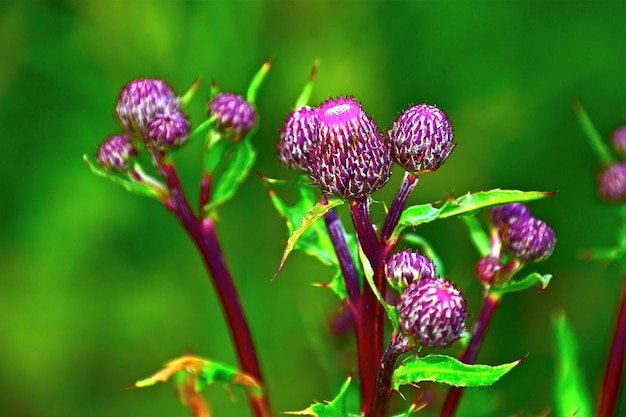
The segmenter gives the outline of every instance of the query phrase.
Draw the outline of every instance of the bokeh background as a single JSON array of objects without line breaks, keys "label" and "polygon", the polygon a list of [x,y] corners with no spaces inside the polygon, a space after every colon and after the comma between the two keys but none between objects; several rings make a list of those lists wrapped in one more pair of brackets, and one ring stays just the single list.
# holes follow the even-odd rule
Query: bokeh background
[{"label": "bokeh background", "polygon": [[[20,417],[49,416],[187,416],[169,383],[131,392],[124,388],[157,370],[167,359],[189,352],[235,364],[223,318],[194,247],[173,218],[157,202],[128,194],[124,189],[91,174],[81,155],[94,154],[100,141],[118,129],[111,112],[121,87],[134,77],[162,77],[181,93],[199,76],[202,87],[188,110],[192,123],[202,122],[211,79],[223,90],[244,92],[254,71],[270,56],[274,62],[257,100],[261,124],[254,141],[260,153],[255,170],[272,177],[293,178],[277,161],[275,147],[282,121],[304,85],[315,58],[321,62],[312,102],[341,94],[356,96],[384,129],[410,103],[426,102],[444,107],[454,122],[457,149],[438,173],[425,176],[410,200],[412,204],[441,200],[448,195],[499,187],[529,190],[559,190],[553,197],[530,204],[535,215],[548,221],[558,233],[558,246],[549,261],[528,268],[555,275],[549,288],[540,294],[532,290],[507,296],[494,318],[478,361],[496,365],[530,353],[525,362],[492,388],[467,390],[459,415],[474,415],[470,408],[479,402],[487,415],[542,415],[550,409],[555,355],[551,332],[552,315],[565,311],[580,341],[580,363],[592,394],[596,394],[623,274],[620,264],[583,261],[582,248],[614,245],[619,224],[616,207],[600,202],[594,189],[598,164],[572,110],[573,99],[580,98],[605,139],[626,119],[626,3],[622,1],[410,1],[46,1],[0,2],[0,300],[0,415]],[[313,400],[331,399],[355,365],[350,335],[331,337],[327,322],[340,308],[334,294],[311,284],[330,280],[333,271],[300,253],[291,255],[280,277],[271,282],[286,240],[286,228],[272,206],[259,178],[253,175],[221,212],[219,233],[248,313],[276,411],[303,410]],[[437,249],[447,268],[447,275],[466,291],[469,309],[476,315],[480,306],[480,287],[473,277],[476,255],[459,220],[444,220],[417,230]],[[248,416],[244,393],[213,387],[206,392],[216,416]],[[193,192],[199,170],[200,141],[176,152],[188,188]],[[389,202],[402,175],[397,171],[389,185],[375,197]],[[624,400],[619,413],[626,415]]]}]

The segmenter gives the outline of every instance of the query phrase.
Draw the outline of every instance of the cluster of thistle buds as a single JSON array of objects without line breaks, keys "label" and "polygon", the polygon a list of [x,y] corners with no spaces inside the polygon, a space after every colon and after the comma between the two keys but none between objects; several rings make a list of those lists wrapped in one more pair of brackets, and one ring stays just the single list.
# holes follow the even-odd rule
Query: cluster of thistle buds
[{"label": "cluster of thistle buds", "polygon": [[[612,163],[601,172],[598,178],[598,190],[601,197],[606,200],[612,202],[621,202],[626,201],[626,161],[621,160]],[[614,149],[622,158],[626,158],[626,126],[621,126],[616,129],[612,135],[611,141]]]},{"label": "cluster of thistle buds", "polygon": [[526,262],[537,262],[547,259],[553,252],[556,241],[555,233],[548,224],[532,215],[528,207],[522,203],[510,203],[493,208],[491,212],[491,220],[493,228],[491,243],[491,253],[487,256],[480,259],[476,268],[476,274],[486,285],[505,284]]},{"label": "cluster of thistle buds", "polygon": [[402,113],[385,136],[380,132],[376,124],[353,97],[340,97],[336,99],[330,98],[316,107],[305,106],[292,110],[284,123],[279,144],[279,159],[290,169],[309,175],[315,185],[329,195],[346,199],[357,199],[362,198],[382,188],[390,178],[392,165],[395,161],[414,176],[437,170],[449,156],[454,146],[451,126],[444,112],[436,107],[421,103],[410,107]]},{"label": "cluster of thistle buds", "polygon": [[[121,90],[114,112],[115,117],[123,131],[109,137],[100,145],[97,156],[98,162],[103,168],[114,171],[129,171],[137,156],[140,143],[152,152],[160,152],[175,149],[188,142],[190,134],[190,124],[188,118],[182,111],[183,100],[164,80],[154,79],[134,79]],[[231,93],[218,93],[208,103],[208,116],[213,119],[216,128],[219,132],[236,140],[240,138],[253,128],[256,121],[254,107],[244,97]]]}]

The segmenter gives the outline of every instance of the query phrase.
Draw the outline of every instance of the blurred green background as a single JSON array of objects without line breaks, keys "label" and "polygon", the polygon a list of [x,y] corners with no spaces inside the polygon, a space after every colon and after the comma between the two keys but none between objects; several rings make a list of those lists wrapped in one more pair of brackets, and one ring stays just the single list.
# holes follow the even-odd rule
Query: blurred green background
[{"label": "blurred green background", "polygon": [[[626,117],[626,3],[622,1],[439,1],[308,1],[57,1],[0,2],[0,156],[0,416],[186,416],[169,383],[131,392],[124,388],[157,370],[164,361],[188,351],[229,363],[236,363],[221,313],[196,251],[174,219],[157,202],[128,194],[123,189],[91,174],[82,160],[83,153],[94,154],[100,141],[118,129],[111,114],[119,89],[135,77],[162,77],[181,93],[199,76],[202,87],[188,110],[193,124],[202,121],[211,79],[226,91],[244,91],[252,75],[269,56],[274,64],[259,94],[260,129],[254,140],[260,155],[255,169],[271,177],[293,178],[274,156],[279,129],[317,57],[321,63],[312,101],[317,103],[331,95],[354,94],[384,129],[410,103],[426,102],[444,107],[454,123],[457,148],[443,168],[423,178],[409,203],[423,203],[470,191],[500,187],[530,190],[559,190],[554,197],[530,204],[535,215],[551,223],[559,238],[553,257],[531,268],[555,276],[543,294],[531,290],[506,297],[490,328],[478,361],[490,364],[508,362],[530,352],[525,362],[492,388],[467,390],[461,409],[480,403],[497,410],[492,415],[538,416],[550,409],[554,356],[550,317],[564,309],[581,342],[580,360],[589,388],[596,394],[623,274],[620,265],[583,261],[580,255],[582,248],[614,244],[619,221],[615,207],[599,202],[595,190],[597,161],[573,114],[572,101],[579,96],[605,139]],[[286,240],[286,229],[272,207],[259,178],[253,175],[221,213],[219,232],[248,313],[276,411],[302,410],[313,400],[330,399],[356,364],[350,339],[329,336],[328,320],[340,307],[331,292],[310,284],[330,280],[333,271],[299,253],[292,254],[279,278],[270,282]],[[459,220],[446,220],[418,230],[433,243],[445,263],[448,276],[464,288],[474,319],[480,306],[480,287],[473,277],[476,255]],[[215,416],[248,416],[245,396],[236,389],[234,403],[220,387],[213,387],[208,394]],[[177,152],[176,158],[190,191],[195,190],[201,145],[198,141]],[[375,197],[389,202],[402,175],[397,171],[389,185]],[[435,408],[442,395],[434,393]]]}]

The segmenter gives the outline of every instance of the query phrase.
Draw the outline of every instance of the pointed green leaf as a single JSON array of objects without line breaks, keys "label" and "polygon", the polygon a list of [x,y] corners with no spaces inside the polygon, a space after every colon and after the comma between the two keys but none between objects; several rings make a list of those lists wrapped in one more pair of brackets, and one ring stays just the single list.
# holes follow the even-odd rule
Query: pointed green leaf
[{"label": "pointed green leaf", "polygon": [[508,293],[522,291],[534,286],[539,285],[541,292],[545,289],[553,276],[549,274],[542,275],[536,272],[534,272],[522,279],[510,281],[504,285],[492,287],[490,291],[500,298],[503,294]]},{"label": "pointed green leaf", "polygon": [[192,99],[197,91],[200,85],[200,79],[196,78],[193,83],[187,91],[180,98],[181,107],[185,107]]},{"label": "pointed green leaf", "polygon": [[432,354],[424,357],[413,356],[409,358],[398,367],[394,372],[392,378],[392,386],[395,391],[401,386],[409,384],[413,385],[423,381],[429,381],[443,383],[454,386],[465,387],[472,387],[492,385],[519,363],[522,359],[506,364],[496,366],[480,365],[473,365],[465,364],[454,358],[443,355]]},{"label": "pointed green leaf", "polygon": [[316,403],[301,411],[291,412],[287,412],[284,414],[297,415],[305,415],[317,417],[358,417],[359,414],[348,413],[346,409],[346,396],[352,377],[349,377],[341,388],[339,394],[332,401],[325,404],[320,403]]},{"label": "pointed green leaf", "polygon": [[271,66],[271,60],[267,60],[262,66],[259,70],[254,76],[249,86],[246,96],[247,101],[251,103],[255,103],[256,97],[259,89],[269,70]]},{"label": "pointed green leaf", "polygon": [[330,283],[314,284],[317,286],[331,289],[341,300],[347,299],[348,296],[346,287],[341,270],[337,267],[337,271]]},{"label": "pointed green leaf", "polygon": [[554,412],[555,417],[569,417],[575,415],[578,417],[591,417],[593,414],[593,407],[590,393],[584,381],[583,372],[579,365],[578,350],[578,344],[573,332],[569,326],[564,313],[560,313],[553,318],[553,332],[557,349],[556,378],[553,394],[554,396]]},{"label": "pointed green leaf", "polygon": [[477,250],[481,257],[489,256],[491,245],[489,234],[485,231],[480,223],[476,217],[472,215],[468,215],[466,216],[460,216],[461,220],[465,223],[468,229],[470,236],[470,238]]},{"label": "pointed green leaf", "polygon": [[310,73],[308,82],[303,89],[296,102],[295,109],[302,107],[308,104],[310,97],[312,93],[313,85],[317,74],[317,70],[319,66],[319,60],[316,59],[314,63],[313,67]]},{"label": "pointed green leaf", "polygon": [[592,147],[600,159],[603,165],[608,166],[612,164],[615,159],[609,148],[601,136],[583,107],[581,101],[576,100],[574,104],[574,108],[579,120],[580,124]]},{"label": "pointed green leaf", "polygon": [[361,262],[363,266],[364,272],[365,277],[368,284],[372,290],[377,299],[384,309],[390,321],[395,332],[399,332],[399,321],[397,309],[396,307],[386,302],[373,281],[373,277],[374,273],[369,261],[359,246],[359,254]]},{"label": "pointed green leaf", "polygon": [[527,192],[515,190],[508,190],[494,189],[494,190],[469,193],[455,199],[451,198],[443,202],[412,206],[405,209],[400,218],[399,222],[392,235],[392,239],[394,242],[406,227],[415,226],[433,221],[440,218],[447,218],[460,215],[471,214],[481,209],[512,202],[519,202],[533,200],[547,197],[553,194],[552,192]]}]

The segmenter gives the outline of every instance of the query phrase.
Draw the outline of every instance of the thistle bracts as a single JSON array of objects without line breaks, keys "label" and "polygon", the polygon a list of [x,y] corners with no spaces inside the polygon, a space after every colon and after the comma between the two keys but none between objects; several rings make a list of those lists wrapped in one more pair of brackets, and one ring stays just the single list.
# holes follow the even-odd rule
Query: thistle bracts
[{"label": "thistle bracts", "polygon": [[107,138],[100,146],[98,150],[97,157],[98,162],[101,167],[116,171],[127,171],[130,166],[130,162],[137,154],[137,150],[128,136],[122,135],[114,135]]},{"label": "thistle bracts", "polygon": [[310,158],[310,153],[317,138],[316,135],[319,121],[317,113],[318,109],[310,106],[303,106],[292,110],[287,117],[281,131],[280,140],[278,146],[279,158],[283,164],[289,168],[298,172],[309,172]]},{"label": "thistle bracts", "polygon": [[391,158],[390,151],[376,125],[361,108],[353,97],[340,97],[336,100],[330,98],[320,106],[318,113],[319,122],[315,141],[311,154],[310,169],[311,179],[321,190],[331,195],[348,199],[360,199],[383,187],[389,179],[391,168]]},{"label": "thistle bracts", "polygon": [[226,134],[231,135],[234,140],[239,140],[254,127],[256,120],[256,115],[253,105],[242,96],[234,93],[218,93],[208,102],[208,116],[216,116],[216,125],[219,130]]},{"label": "thistle bracts", "polygon": [[419,104],[406,109],[394,123],[392,129],[388,130],[388,135],[393,156],[396,162],[408,171],[416,175],[435,171],[443,164],[454,148],[452,128],[444,112],[436,107],[425,104]]},{"label": "thistle bracts", "polygon": [[626,200],[626,162],[616,162],[611,165],[600,173],[598,180],[598,188],[600,196],[604,199],[611,202],[618,202]]},{"label": "thistle bracts", "polygon": [[388,283],[394,288],[401,292],[412,282],[425,278],[436,277],[435,267],[434,263],[427,257],[415,251],[406,249],[393,254],[385,263],[385,270]]}]

